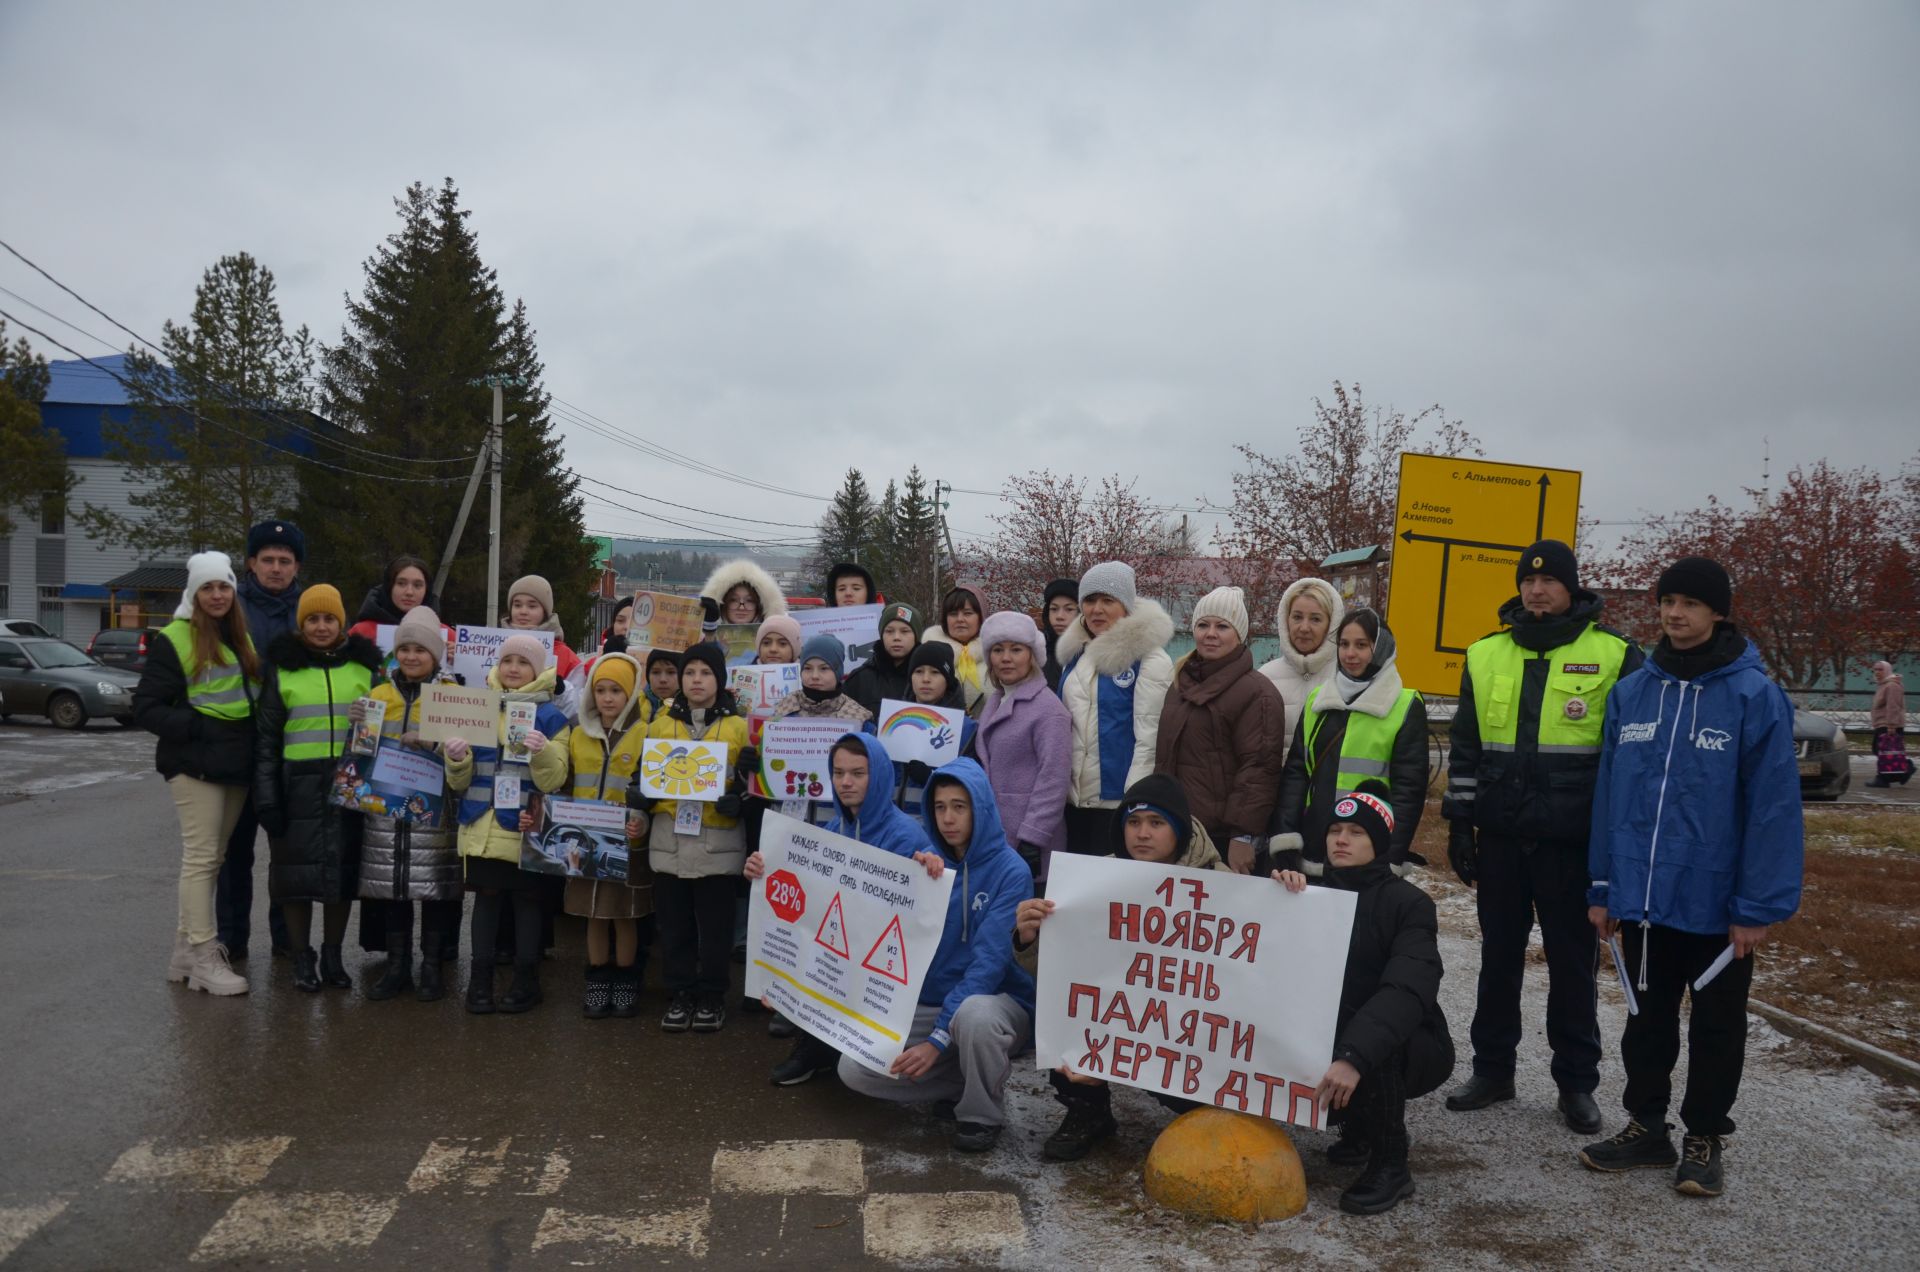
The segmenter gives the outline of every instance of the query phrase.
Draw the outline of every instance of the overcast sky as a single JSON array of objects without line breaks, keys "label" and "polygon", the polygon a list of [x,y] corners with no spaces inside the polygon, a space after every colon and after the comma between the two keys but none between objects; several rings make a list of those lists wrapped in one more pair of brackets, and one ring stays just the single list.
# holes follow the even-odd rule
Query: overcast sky
[{"label": "overcast sky", "polygon": [[[247,249],[276,271],[284,313],[332,343],[365,258],[395,224],[391,200],[411,181],[454,177],[505,292],[527,300],[554,395],[634,432],[761,479],[827,495],[850,462],[879,482],[909,467],[982,491],[1027,468],[1127,476],[1168,506],[1227,501],[1236,441],[1283,452],[1336,377],[1404,409],[1438,401],[1482,437],[1491,458],[1585,470],[1585,511],[1606,520],[1685,505],[1759,481],[1764,436],[1776,470],[1820,457],[1893,470],[1920,447],[1920,7],[1910,3],[1234,4],[279,5],[0,3],[1,235],[138,331],[186,315],[199,274],[220,254]],[[821,505],[657,467],[630,449],[568,428],[571,463],[712,510],[808,524]],[[111,335],[8,257],[0,285]],[[686,532],[589,503],[595,529],[676,535]],[[961,533],[988,530],[992,500],[959,494],[951,515]]]}]

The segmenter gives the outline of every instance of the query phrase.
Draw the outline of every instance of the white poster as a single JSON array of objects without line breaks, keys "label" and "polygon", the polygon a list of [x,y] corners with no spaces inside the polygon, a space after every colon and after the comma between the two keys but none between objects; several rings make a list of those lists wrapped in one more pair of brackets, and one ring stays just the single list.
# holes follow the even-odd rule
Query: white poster
[{"label": "white poster", "polygon": [[938,946],[955,877],[951,870],[935,881],[914,861],[770,811],[765,816],[759,846],[767,872],[752,890],[748,929],[746,994],[766,999],[793,1022],[876,1072],[885,1073],[905,1047],[928,963]]},{"label": "white poster", "polygon": [[891,758],[899,763],[920,762],[932,767],[942,767],[959,757],[964,732],[965,712],[960,710],[887,699],[882,699],[877,733]]},{"label": "white poster", "polygon": [[1036,1023],[1037,1063],[1284,1122],[1320,1127],[1314,1092],[1331,1062],[1340,996],[1355,906],[1355,894],[1316,886],[1294,895],[1269,878],[1055,853],[1046,894],[1057,906],[1041,927]]},{"label": "white poster", "polygon": [[831,634],[840,639],[846,649],[843,677],[851,674],[871,658],[878,643],[878,624],[883,605],[871,604],[860,606],[838,607],[812,607],[793,610],[790,615],[800,626],[803,641],[821,633]]},{"label": "white poster", "polygon": [[447,668],[467,686],[482,687],[486,684],[486,674],[498,660],[500,646],[512,635],[530,635],[546,649],[551,667],[554,637],[550,631],[459,625],[454,627],[454,641],[448,648]]},{"label": "white poster", "polygon": [[724,742],[658,738],[648,740],[643,751],[639,771],[639,784],[642,795],[654,799],[681,801],[716,802],[725,794],[730,746]]}]

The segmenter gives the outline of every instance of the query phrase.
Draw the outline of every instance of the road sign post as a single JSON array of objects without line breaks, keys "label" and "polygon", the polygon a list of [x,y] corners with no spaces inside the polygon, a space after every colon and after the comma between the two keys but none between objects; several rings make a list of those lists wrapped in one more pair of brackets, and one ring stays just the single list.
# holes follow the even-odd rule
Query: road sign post
[{"label": "road sign post", "polygon": [[1515,594],[1515,570],[1522,549],[1543,537],[1575,542],[1581,478],[1580,472],[1463,458],[1406,453],[1401,456],[1388,615],[1398,646],[1398,665],[1404,684],[1428,694],[1456,694],[1468,644],[1499,627],[1498,608]]}]

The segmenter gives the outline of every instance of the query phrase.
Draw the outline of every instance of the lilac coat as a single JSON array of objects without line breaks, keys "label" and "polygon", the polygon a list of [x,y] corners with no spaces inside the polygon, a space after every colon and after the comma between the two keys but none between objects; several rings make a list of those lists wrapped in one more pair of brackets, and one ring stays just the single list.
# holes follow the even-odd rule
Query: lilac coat
[{"label": "lilac coat", "polygon": [[1009,691],[995,690],[986,698],[976,734],[975,750],[994,792],[1000,816],[1010,842],[1031,844],[1049,851],[1064,844],[1064,812],[1069,793],[1072,756],[1072,722],[1066,708],[1048,688],[1044,674],[1037,672]]}]

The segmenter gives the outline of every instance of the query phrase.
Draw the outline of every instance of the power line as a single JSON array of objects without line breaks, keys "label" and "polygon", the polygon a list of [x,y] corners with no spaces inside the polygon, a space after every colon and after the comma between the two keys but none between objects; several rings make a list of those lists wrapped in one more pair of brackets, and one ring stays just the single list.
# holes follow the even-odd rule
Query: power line
[{"label": "power line", "polygon": [[564,400],[550,394],[551,403],[565,409],[567,420],[602,438],[620,443],[657,458],[709,476],[763,491],[822,503],[831,502],[831,497],[793,489],[738,474],[689,458]]},{"label": "power line", "polygon": [[[195,420],[233,434],[267,449],[286,455],[296,462],[312,464],[322,468],[360,478],[400,483],[445,485],[466,482],[465,476],[437,477],[401,477],[380,473],[369,473],[333,464],[292,450],[200,414],[190,406],[176,405],[172,409],[183,412]],[[0,316],[110,377],[131,393],[135,388],[128,380],[39,329],[30,325],[4,309],[0,309]]]}]

